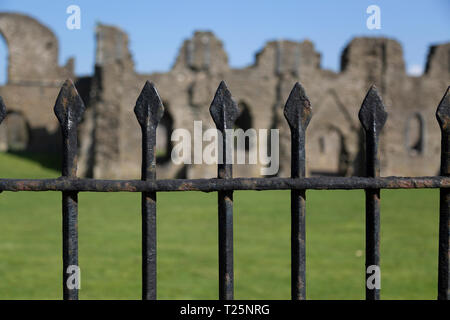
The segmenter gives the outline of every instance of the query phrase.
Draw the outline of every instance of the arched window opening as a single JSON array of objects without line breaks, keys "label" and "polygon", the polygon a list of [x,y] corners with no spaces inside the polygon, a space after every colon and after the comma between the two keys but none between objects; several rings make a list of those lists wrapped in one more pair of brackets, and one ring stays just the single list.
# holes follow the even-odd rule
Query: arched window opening
[{"label": "arched window opening", "polygon": [[320,136],[318,140],[318,145],[320,154],[325,154],[326,151],[325,146],[325,138],[324,136]]},{"label": "arched window opening", "polygon": [[423,154],[425,145],[425,123],[423,118],[420,113],[414,113],[408,120],[406,127],[405,136],[406,148],[409,154],[413,156],[419,155]]},{"label": "arched window opening", "polygon": [[27,149],[29,140],[29,129],[28,124],[25,118],[21,113],[15,112],[9,112],[4,120],[2,124],[6,127],[6,135],[7,147],[8,151],[16,152],[19,151],[24,151]]},{"label": "arched window opening", "polygon": [[[252,128],[252,119],[251,114],[249,108],[247,104],[241,101],[238,105],[241,112],[238,118],[236,119],[235,124],[235,129],[242,129],[245,133],[247,130]],[[245,151],[249,151],[250,147],[250,137],[246,136],[245,137]],[[237,149],[238,144],[237,143],[237,139],[235,136],[235,140],[234,142]]]},{"label": "arched window opening", "polygon": [[314,176],[340,176],[344,175],[348,167],[348,154],[344,136],[338,128],[332,127],[326,127],[319,130],[316,135],[314,135],[309,145],[310,146],[308,150],[309,154],[314,156],[308,164],[310,174]]},{"label": "arched window opening", "polygon": [[0,32],[0,86],[7,84],[8,80],[8,47],[6,41]]},{"label": "arched window opening", "polygon": [[172,148],[172,142],[170,138],[173,130],[173,119],[169,111],[167,103],[163,102],[164,107],[165,109],[164,114],[157,127],[156,138],[156,156],[158,164],[162,164],[166,163],[170,161]]}]

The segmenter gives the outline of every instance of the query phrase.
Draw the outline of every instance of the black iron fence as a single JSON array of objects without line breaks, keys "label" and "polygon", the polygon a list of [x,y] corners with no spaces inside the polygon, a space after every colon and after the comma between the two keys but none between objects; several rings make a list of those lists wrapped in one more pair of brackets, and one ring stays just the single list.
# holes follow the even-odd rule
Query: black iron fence
[{"label": "black iron fence", "polygon": [[[155,151],[157,126],[164,113],[164,107],[154,85],[147,81],[137,101],[134,110],[142,130],[142,180],[102,180],[77,178],[77,125],[81,120],[85,107],[72,82],[68,79],[62,87],[55,104],[54,110],[61,126],[63,138],[63,155],[62,176],[57,179],[0,179],[0,191],[62,191],[63,237],[63,299],[78,299],[78,289],[66,285],[70,275],[69,268],[78,265],[78,231],[77,227],[78,209],[78,192],[142,192],[142,299],[156,299],[156,257],[156,193],[163,191],[218,191],[219,299],[233,299],[234,285],[233,262],[233,190],[291,190],[291,299],[306,299],[306,240],[305,219],[306,189],[364,189],[366,200],[366,271],[372,266],[379,267],[380,255],[380,189],[440,188],[439,250],[438,273],[438,299],[448,300],[450,296],[449,267],[450,157],[450,87],[446,92],[437,109],[436,116],[442,132],[441,157],[441,175],[432,177],[380,177],[379,136],[388,116],[375,86],[370,88],[359,112],[359,118],[365,133],[365,153],[366,177],[317,177],[305,178],[305,132],[312,115],[310,103],[301,85],[296,83],[283,110],[291,131],[291,178],[232,178],[232,163],[218,164],[218,177],[214,179],[187,179],[157,180]],[[233,128],[233,124],[239,114],[238,108],[224,82],[221,82],[209,109],[218,130],[222,133],[222,155],[225,160],[233,141],[226,137],[225,130]],[[380,298],[379,288],[366,286],[366,299],[375,300]],[[6,109],[0,96],[0,123],[6,115]],[[370,274],[366,273],[365,285]]]}]

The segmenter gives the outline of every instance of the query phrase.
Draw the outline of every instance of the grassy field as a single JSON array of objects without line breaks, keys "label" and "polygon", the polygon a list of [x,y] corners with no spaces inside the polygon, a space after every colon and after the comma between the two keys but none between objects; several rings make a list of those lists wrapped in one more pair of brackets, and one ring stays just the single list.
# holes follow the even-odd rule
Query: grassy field
[{"label": "grassy field", "polygon": [[[3,192],[0,196],[0,299],[60,299],[62,294],[61,201],[59,192],[23,193]],[[141,291],[140,280],[140,195],[128,193],[81,193],[79,197],[79,260],[82,277],[80,299],[139,299]],[[187,193],[158,193],[158,299],[216,299],[218,288],[217,217],[216,194]],[[307,199],[307,299],[364,299],[364,191],[308,191]],[[438,192],[434,190],[382,191],[381,250],[382,299],[435,299],[437,288]],[[290,299],[290,225],[289,192],[284,191],[244,192],[235,192],[235,298],[240,299]],[[32,160],[17,155],[0,154],[0,178],[33,178],[56,177],[60,174],[52,168],[55,160],[36,157]]]}]

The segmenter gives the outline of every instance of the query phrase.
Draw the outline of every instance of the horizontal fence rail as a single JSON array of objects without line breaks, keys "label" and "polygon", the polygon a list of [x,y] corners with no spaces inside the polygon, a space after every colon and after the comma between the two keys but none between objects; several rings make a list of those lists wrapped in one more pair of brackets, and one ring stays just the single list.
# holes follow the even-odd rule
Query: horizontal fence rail
[{"label": "horizontal fence rail", "polygon": [[293,189],[302,190],[343,190],[366,189],[401,189],[450,188],[450,177],[438,176],[428,177],[384,177],[376,178],[354,177],[319,177],[297,178],[257,178],[207,179],[162,179],[153,181],[131,180],[108,180],[86,179],[68,179],[64,178],[50,179],[0,179],[0,191],[68,191],[91,192],[161,192],[194,191],[208,192],[236,190],[254,190],[258,191],[271,190],[289,190]]},{"label": "horizontal fence rail", "polygon": [[[388,116],[381,98],[374,85],[370,88],[361,106],[359,117],[365,136],[365,177],[305,177],[305,150],[306,130],[312,115],[311,105],[302,86],[296,83],[289,96],[284,108],[284,114],[291,130],[291,178],[274,177],[266,178],[232,178],[232,163],[218,164],[217,179],[171,179],[157,180],[156,175],[156,128],[164,113],[164,106],[154,85],[147,81],[137,100],[134,110],[142,132],[142,169],[141,180],[106,180],[78,178],[76,174],[77,168],[77,126],[81,120],[85,107],[72,81],[67,80],[63,85],[55,103],[54,111],[60,123],[63,141],[62,176],[56,179],[0,179],[0,191],[58,191],[62,193],[63,274],[63,299],[78,300],[78,287],[69,285],[73,268],[78,268],[78,192],[142,192],[141,202],[142,212],[142,299],[153,300],[157,298],[156,241],[156,192],[197,191],[218,193],[218,219],[219,299],[230,300],[234,298],[233,227],[233,191],[238,190],[291,190],[291,296],[293,300],[306,300],[306,190],[344,190],[361,189],[365,190],[366,206],[366,275],[364,280],[367,300],[380,300],[380,287],[368,286],[372,276],[369,271],[379,269],[380,259],[380,189],[411,189],[440,188],[438,279],[438,299],[447,301],[450,297],[449,258],[450,166],[450,93],[448,88],[437,108],[436,117],[442,132],[440,176],[422,177],[380,177],[379,136]],[[218,130],[222,132],[222,158],[227,159],[226,155],[232,153],[233,141],[224,133],[226,129],[231,129],[240,112],[238,107],[223,80],[217,90],[210,108],[211,116]],[[6,116],[6,108],[0,96],[0,124]]]}]

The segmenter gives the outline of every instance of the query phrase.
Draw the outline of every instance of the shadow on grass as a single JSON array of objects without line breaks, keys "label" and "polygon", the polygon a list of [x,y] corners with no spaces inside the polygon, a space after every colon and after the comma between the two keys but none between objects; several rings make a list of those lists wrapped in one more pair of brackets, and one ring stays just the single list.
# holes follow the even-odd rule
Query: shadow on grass
[{"label": "shadow on grass", "polygon": [[23,151],[8,151],[8,154],[14,155],[35,162],[39,163],[42,167],[58,171],[59,173],[61,170],[61,155],[57,153],[42,153]]}]

